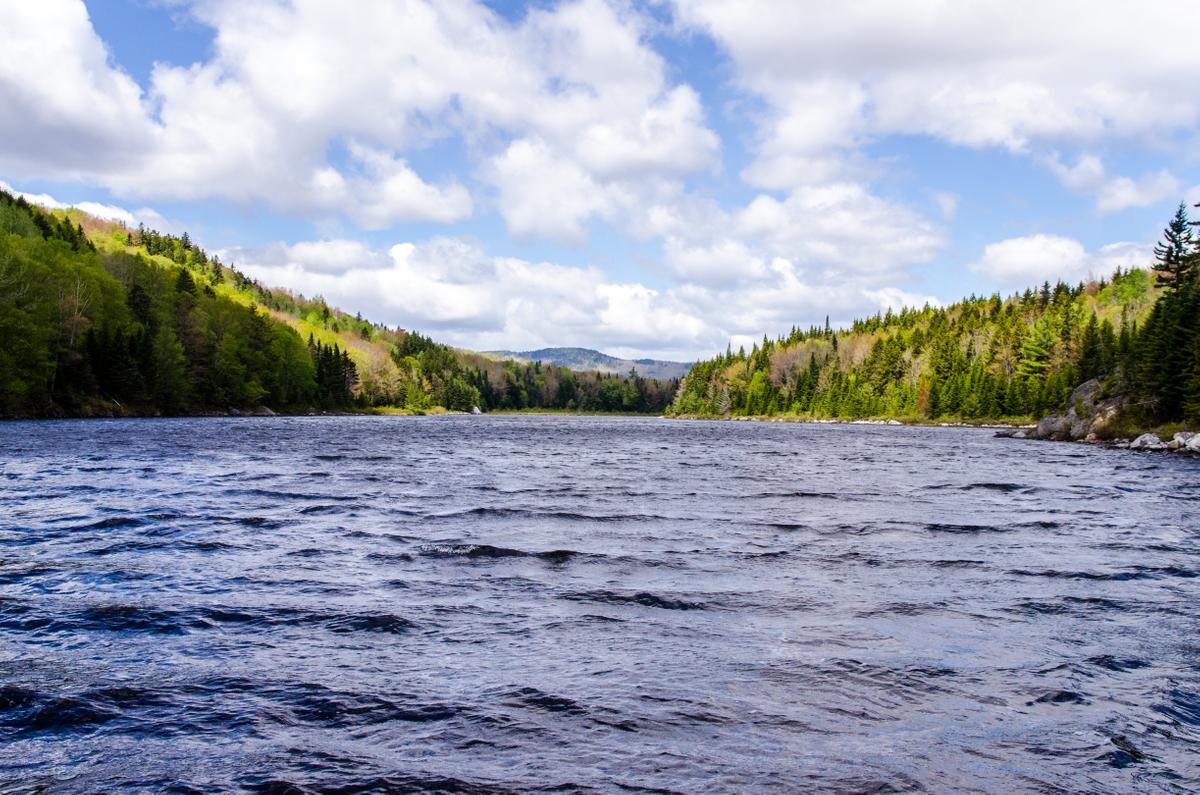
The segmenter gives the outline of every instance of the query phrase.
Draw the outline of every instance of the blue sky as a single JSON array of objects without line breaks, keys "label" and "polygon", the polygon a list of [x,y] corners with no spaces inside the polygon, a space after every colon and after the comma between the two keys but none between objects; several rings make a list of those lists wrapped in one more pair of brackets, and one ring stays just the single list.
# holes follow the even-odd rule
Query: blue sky
[{"label": "blue sky", "polygon": [[582,345],[621,354],[693,358],[797,325],[847,321],[889,307],[1020,288],[1046,278],[1077,279],[1148,261],[1151,248],[1179,200],[1200,201],[1200,106],[1191,77],[1200,73],[1200,14],[1189,4],[1143,2],[1136,16],[1104,3],[1080,18],[1069,3],[863,3],[842,10],[822,3],[715,0],[538,2],[246,0],[46,0],[11,7],[0,40],[0,115],[9,140],[0,150],[0,179],[15,190],[190,234],[262,281],[322,295],[351,311],[476,349]]}]

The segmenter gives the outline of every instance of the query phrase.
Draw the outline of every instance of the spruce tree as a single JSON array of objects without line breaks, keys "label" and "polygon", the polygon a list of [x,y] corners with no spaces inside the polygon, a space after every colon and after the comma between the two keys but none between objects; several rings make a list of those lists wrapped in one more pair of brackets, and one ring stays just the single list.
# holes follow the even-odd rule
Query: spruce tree
[{"label": "spruce tree", "polygon": [[181,269],[176,281],[175,288],[177,293],[195,295],[196,291],[195,283],[187,269]]},{"label": "spruce tree", "polygon": [[1180,202],[1175,215],[1164,230],[1162,241],[1153,248],[1157,260],[1153,266],[1158,284],[1162,286],[1178,286],[1185,281],[1189,272],[1193,269],[1196,257],[1195,242],[1192,236],[1185,204]]},{"label": "spruce tree", "polygon": [[1104,358],[1102,343],[1095,313],[1091,314],[1088,322],[1085,327],[1081,343],[1078,365],[1080,379],[1086,381],[1103,374]]}]

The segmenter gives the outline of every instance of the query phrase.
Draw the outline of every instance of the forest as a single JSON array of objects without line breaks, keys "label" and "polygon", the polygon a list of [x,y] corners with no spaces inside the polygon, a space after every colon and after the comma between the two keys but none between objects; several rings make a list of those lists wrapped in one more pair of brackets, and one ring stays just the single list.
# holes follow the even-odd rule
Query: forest
[{"label": "forest", "polygon": [[699,362],[681,383],[505,360],[440,344],[418,332],[377,324],[286,289],[265,286],[203,251],[189,239],[140,227],[134,230],[72,210],[46,210],[0,190],[0,416],[158,415],[218,413],[267,407],[277,411],[348,410],[553,410],[671,414],[675,416],[785,416],[816,419],[893,418],[909,421],[1026,422],[1063,407],[1075,386],[1099,377],[1106,395],[1128,395],[1130,424],[1200,423],[1200,241],[1182,203],[1166,227],[1149,269],[1129,269],[1077,284],[1047,282],[1014,295],[971,296],[954,304],[888,311],[835,330],[827,322]]},{"label": "forest", "polygon": [[850,328],[810,327],[733,352],[697,364],[685,378],[668,413],[678,416],[787,416],[818,419],[894,418],[909,421],[1029,421],[1064,406],[1075,386],[1096,377],[1103,380],[1103,395],[1128,395],[1128,424],[1145,427],[1172,422],[1200,423],[1200,244],[1182,203],[1166,228],[1150,269],[1119,270],[1109,277],[1077,284],[1047,283],[1014,295],[972,296],[947,307],[906,308],[854,322]]},{"label": "forest", "polygon": [[677,382],[642,378],[636,374],[606,375],[496,359],[443,345],[413,331],[387,327],[330,307],[324,300],[262,285],[207,253],[189,239],[139,227],[137,231],[72,210],[46,210],[0,190],[0,416],[185,415],[268,408],[279,411],[396,409],[409,412],[526,409],[640,413],[662,413],[673,399]]}]

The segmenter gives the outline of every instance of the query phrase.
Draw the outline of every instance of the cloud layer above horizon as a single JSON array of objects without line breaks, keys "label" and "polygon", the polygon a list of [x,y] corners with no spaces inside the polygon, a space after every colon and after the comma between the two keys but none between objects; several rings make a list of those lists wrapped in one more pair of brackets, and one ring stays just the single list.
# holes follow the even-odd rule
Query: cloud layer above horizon
[{"label": "cloud layer above horizon", "polygon": [[[836,322],[890,308],[1145,264],[1158,231],[1178,200],[1199,200],[1200,97],[1191,86],[1200,70],[1200,10],[1186,4],[1146,2],[1133,15],[1103,3],[1082,14],[1067,2],[817,4],[762,0],[576,1],[510,9],[467,0],[363,0],[350,6],[313,0],[200,0],[87,8],[80,0],[9,1],[0,33],[0,179],[47,201],[86,201],[111,217],[188,227],[196,238],[262,281],[316,294],[379,321],[425,331],[451,343],[480,349],[580,345],[628,354],[690,358],[830,316]],[[203,47],[143,53],[140,28],[164,17]]]}]

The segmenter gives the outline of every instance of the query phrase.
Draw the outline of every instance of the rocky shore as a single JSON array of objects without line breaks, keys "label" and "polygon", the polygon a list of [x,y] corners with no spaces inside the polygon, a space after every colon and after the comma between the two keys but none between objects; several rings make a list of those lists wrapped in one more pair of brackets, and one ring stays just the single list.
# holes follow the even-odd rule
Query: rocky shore
[{"label": "rocky shore", "polygon": [[1173,451],[1200,454],[1200,433],[1176,432],[1168,442],[1153,433],[1144,433],[1132,438],[1122,438],[1116,432],[1118,421],[1129,408],[1128,398],[1123,395],[1105,395],[1102,380],[1093,379],[1077,387],[1070,395],[1067,411],[1052,413],[1041,419],[1034,428],[1001,431],[996,435],[1011,438],[1023,438],[1054,441],[1072,441],[1107,445],[1118,448],[1151,451]]}]

